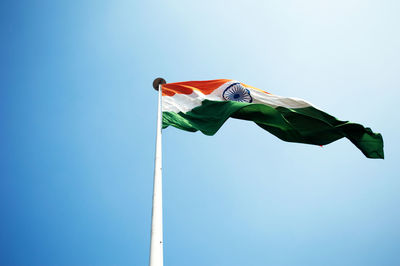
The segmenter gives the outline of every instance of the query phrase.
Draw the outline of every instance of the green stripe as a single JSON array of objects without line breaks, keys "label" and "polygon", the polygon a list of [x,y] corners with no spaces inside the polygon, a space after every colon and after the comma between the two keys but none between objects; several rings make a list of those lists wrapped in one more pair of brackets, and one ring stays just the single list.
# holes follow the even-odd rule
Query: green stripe
[{"label": "green stripe", "polygon": [[170,125],[183,130],[194,132],[199,130],[207,135],[214,135],[229,117],[253,121],[262,128],[284,141],[320,145],[325,145],[344,137],[348,139],[363,152],[366,157],[371,158],[384,158],[383,147],[383,140],[381,134],[372,132],[370,128],[365,128],[361,125],[344,121],[337,120],[336,118],[313,107],[291,109],[282,107],[274,108],[261,104],[256,104],[228,101],[214,101],[204,100],[201,106],[197,107],[186,113],[163,112],[163,129]]}]

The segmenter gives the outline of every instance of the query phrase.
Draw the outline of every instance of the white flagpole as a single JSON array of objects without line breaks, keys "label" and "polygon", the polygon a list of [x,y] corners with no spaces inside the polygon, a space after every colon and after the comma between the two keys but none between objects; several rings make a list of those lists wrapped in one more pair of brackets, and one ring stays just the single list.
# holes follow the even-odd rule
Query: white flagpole
[{"label": "white flagpole", "polygon": [[153,190],[152,211],[151,237],[150,254],[150,259],[149,266],[163,266],[163,238],[162,195],[162,88],[161,84],[165,84],[165,80],[158,78],[153,82],[153,86],[156,90],[158,86],[158,104],[157,123],[156,144],[155,157],[154,180]]}]

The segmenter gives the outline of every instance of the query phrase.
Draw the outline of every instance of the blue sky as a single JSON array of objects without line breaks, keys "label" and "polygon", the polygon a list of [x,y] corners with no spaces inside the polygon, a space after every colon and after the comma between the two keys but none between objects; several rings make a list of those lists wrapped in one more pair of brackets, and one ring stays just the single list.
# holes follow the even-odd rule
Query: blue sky
[{"label": "blue sky", "polygon": [[398,100],[400,96],[400,22],[398,1],[339,0],[334,1],[114,1],[6,1],[1,3],[2,40],[1,44],[0,135],[0,265],[60,266],[77,265],[148,265],[157,96],[151,86],[153,78],[161,76],[170,82],[224,78],[232,78],[279,95],[304,98],[338,118],[360,123],[383,134],[386,160],[368,160],[346,139],[321,147],[283,142],[249,122],[230,119],[214,137],[169,128],[164,131],[163,140],[165,265],[271,265],[275,266],[314,265],[390,266],[400,265],[400,205]]}]

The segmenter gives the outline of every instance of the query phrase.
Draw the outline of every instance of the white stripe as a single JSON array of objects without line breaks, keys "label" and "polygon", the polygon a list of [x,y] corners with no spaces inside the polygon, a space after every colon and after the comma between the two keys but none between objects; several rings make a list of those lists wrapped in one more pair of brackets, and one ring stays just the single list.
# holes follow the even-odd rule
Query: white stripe
[{"label": "white stripe", "polygon": [[[222,96],[225,89],[230,85],[238,81],[231,81],[222,85],[211,93],[212,94],[206,95],[198,91],[195,91],[191,94],[187,95],[183,94],[176,94],[172,96],[162,96],[163,100],[162,109],[163,112],[181,112],[185,113],[201,105],[202,101],[206,100],[219,101],[225,101]],[[279,106],[289,108],[302,108],[312,106],[311,104],[301,99],[285,97],[269,94],[247,87],[245,87],[249,89],[251,97],[253,98],[253,103],[260,104],[264,104],[275,108]]]},{"label": "white stripe", "polygon": [[311,106],[312,104],[304,100],[296,98],[286,97],[279,96],[265,93],[251,88],[248,88],[252,97],[253,97],[253,103],[265,104],[275,108],[281,106],[281,107],[292,108],[302,108]]}]

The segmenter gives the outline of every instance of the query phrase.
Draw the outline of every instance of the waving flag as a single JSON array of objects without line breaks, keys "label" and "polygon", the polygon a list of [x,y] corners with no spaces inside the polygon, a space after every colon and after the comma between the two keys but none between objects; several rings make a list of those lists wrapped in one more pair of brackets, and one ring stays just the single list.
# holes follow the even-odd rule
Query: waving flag
[{"label": "waving flag", "polygon": [[162,84],[162,107],[163,115],[162,120],[164,129],[170,125],[183,130],[194,132],[198,130],[207,135],[214,135],[229,117],[253,121],[262,128],[284,141],[320,145],[325,145],[344,137],[348,138],[351,142],[361,150],[367,158],[384,158],[383,147],[383,140],[381,134],[372,132],[371,128],[366,128],[359,124],[342,121],[318,109],[311,104],[301,99],[278,96],[230,79],[220,79],[205,81],[193,81]]}]

